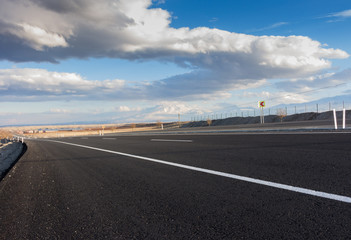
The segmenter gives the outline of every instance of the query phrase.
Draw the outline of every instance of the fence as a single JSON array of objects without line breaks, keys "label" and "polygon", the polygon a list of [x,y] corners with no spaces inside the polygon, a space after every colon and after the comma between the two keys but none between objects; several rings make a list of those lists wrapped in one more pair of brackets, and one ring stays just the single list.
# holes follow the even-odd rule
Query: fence
[{"label": "fence", "polygon": [[[264,116],[275,115],[279,115],[277,112],[283,110],[286,115],[291,115],[312,112],[318,113],[330,111],[336,108],[336,111],[340,111],[343,109],[351,110],[351,104],[343,101],[338,102],[332,101],[334,102],[322,103],[305,104],[285,105],[280,105],[272,107],[264,107],[263,112]],[[209,119],[214,120],[224,119],[232,117],[256,117],[261,115],[261,110],[258,108],[252,108],[244,108],[236,109],[231,111],[215,112],[197,115],[188,116],[188,121],[205,121]]]}]

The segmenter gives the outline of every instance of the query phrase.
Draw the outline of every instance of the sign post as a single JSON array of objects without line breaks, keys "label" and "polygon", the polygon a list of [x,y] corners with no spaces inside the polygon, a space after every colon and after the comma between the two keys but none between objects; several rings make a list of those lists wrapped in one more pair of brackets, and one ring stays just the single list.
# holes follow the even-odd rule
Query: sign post
[{"label": "sign post", "polygon": [[265,101],[259,101],[258,103],[258,107],[259,107],[261,111],[259,112],[261,112],[260,117],[260,123],[263,124],[264,124],[264,112],[263,108],[266,106]]}]

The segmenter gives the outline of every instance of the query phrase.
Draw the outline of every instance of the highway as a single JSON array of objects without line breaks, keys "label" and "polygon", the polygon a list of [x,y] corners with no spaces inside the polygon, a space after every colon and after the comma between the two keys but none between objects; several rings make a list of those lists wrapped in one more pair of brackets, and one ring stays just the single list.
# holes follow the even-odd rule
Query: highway
[{"label": "highway", "polygon": [[262,133],[258,134],[187,134],[163,135],[82,137],[39,140],[26,140],[27,151],[0,183],[0,239],[348,239],[351,235],[351,133],[293,133],[285,134]]}]

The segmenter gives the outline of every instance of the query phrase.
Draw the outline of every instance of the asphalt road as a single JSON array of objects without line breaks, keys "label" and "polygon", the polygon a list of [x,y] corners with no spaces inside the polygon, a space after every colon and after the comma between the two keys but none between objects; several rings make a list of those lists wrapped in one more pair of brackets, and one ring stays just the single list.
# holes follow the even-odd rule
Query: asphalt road
[{"label": "asphalt road", "polygon": [[[351,235],[351,203],[297,192],[203,172],[196,170],[207,169],[222,173],[291,186],[340,196],[351,199],[351,133],[305,134],[212,135],[127,136],[56,139],[63,142],[82,145],[76,146],[45,140],[37,141],[33,140],[27,141],[28,150],[0,183],[0,239],[349,239]],[[172,166],[165,164],[170,162],[182,165]],[[193,166],[197,169],[186,169],[182,166]],[[127,157],[121,153],[133,154]],[[153,162],[149,160],[163,160],[160,162]],[[95,147],[90,149],[82,146]]]},{"label": "asphalt road", "polygon": [[[337,127],[338,130],[335,130],[334,120],[317,120],[301,121],[279,122],[275,123],[255,124],[246,124],[228,125],[224,125],[195,127],[191,127],[171,128],[164,130],[166,131],[160,129],[151,131],[150,130],[142,132],[137,131],[133,134],[140,135],[161,134],[161,135],[174,133],[175,134],[186,134],[203,133],[207,134],[211,133],[227,133],[231,134],[236,133],[241,133],[248,134],[246,133],[274,132],[272,133],[281,132],[285,132],[289,131],[293,132],[318,131],[331,132],[340,131],[344,132],[346,131],[351,132],[350,123],[349,119],[346,120],[346,129],[343,129],[343,124],[342,119],[338,118]],[[124,135],[131,135],[131,132],[124,133],[118,133],[119,136]]]}]

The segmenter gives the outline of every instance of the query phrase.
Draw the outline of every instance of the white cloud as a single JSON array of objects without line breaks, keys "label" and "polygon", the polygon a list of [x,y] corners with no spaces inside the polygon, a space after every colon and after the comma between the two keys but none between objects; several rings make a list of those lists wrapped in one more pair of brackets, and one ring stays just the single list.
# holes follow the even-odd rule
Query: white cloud
[{"label": "white cloud", "polygon": [[156,3],[154,4],[160,5],[161,4],[165,4],[166,0],[154,0],[152,1]]},{"label": "white cloud", "polygon": [[158,104],[144,109],[143,109],[136,115],[134,120],[143,119],[146,121],[171,120],[178,120],[178,113],[181,118],[185,115],[191,115],[202,114],[206,111],[206,107],[192,104],[188,104],[183,102],[177,101],[163,101]]},{"label": "white cloud", "polygon": [[285,93],[281,94],[282,96],[283,102],[284,104],[299,103],[303,103],[308,101],[306,97],[306,96],[301,95],[297,94],[289,93],[284,94]]},{"label": "white cloud", "polygon": [[[232,83],[229,79],[223,78],[221,84],[218,84],[217,80],[213,74],[204,72],[185,74],[157,81],[136,83],[117,79],[100,81],[88,80],[75,73],[55,72],[51,72],[44,69],[18,69],[0,69],[0,94],[8,101],[44,101],[67,100],[162,100],[185,100],[204,99],[209,100],[229,98],[231,95],[228,91],[235,89],[235,90],[258,87],[266,83],[266,80],[261,80],[255,81],[247,80],[237,81]],[[122,106],[117,110],[122,111],[133,111],[139,109],[131,109],[126,106]]]},{"label": "white cloud", "polygon": [[[252,75],[252,69],[257,69],[254,74],[261,78],[275,76],[282,77],[293,74],[302,75],[330,67],[328,59],[349,57],[347,53],[337,49],[325,48],[318,42],[307,37],[297,36],[282,37],[268,36],[256,36],[236,33],[203,27],[194,29],[170,27],[171,15],[168,11],[158,8],[151,8],[152,0],[88,1],[77,0],[56,2],[52,0],[31,0],[26,2],[20,1],[1,0],[4,6],[0,11],[0,22],[5,27],[0,32],[5,39],[16,37],[19,45],[23,42],[34,50],[41,50],[48,48],[45,55],[41,55],[36,51],[25,49],[28,53],[17,57],[26,60],[41,58],[52,61],[70,57],[95,57],[106,56],[131,59],[159,59],[178,62],[178,64],[189,65],[196,68],[214,69],[233,69],[230,74],[239,71],[237,78],[247,75]],[[14,56],[3,52],[1,57],[6,59],[13,60]],[[8,14],[8,11],[16,9],[19,14]],[[8,40],[9,47],[15,47],[13,41]],[[281,22],[270,27],[277,27],[287,23]]]},{"label": "white cloud", "polygon": [[39,101],[54,100],[67,97],[88,99],[90,94],[96,99],[102,98],[106,95],[112,94],[120,90],[124,87],[125,81],[121,80],[90,81],[83,79],[80,75],[73,73],[66,73],[52,72],[42,69],[0,69],[0,91],[2,96],[6,96],[7,100],[11,100],[11,99]]},{"label": "white cloud", "polygon": [[281,27],[282,26],[290,24],[287,22],[278,22],[276,23],[275,23],[271,25],[257,29],[250,30],[249,32],[257,32],[269,30]]},{"label": "white cloud", "polygon": [[346,10],[335,13],[328,15],[328,17],[337,17],[346,18],[351,17],[351,9],[347,9],[349,10]]},{"label": "white cloud", "polygon": [[68,45],[63,36],[60,35],[55,33],[51,33],[41,28],[36,26],[32,26],[24,23],[25,24],[18,24],[20,31],[14,31],[13,33],[19,37],[27,40],[28,42],[27,44],[32,47],[36,50],[40,51],[44,50],[44,47],[67,47]]},{"label": "white cloud", "polygon": [[137,112],[142,110],[142,108],[140,107],[132,107],[124,106],[120,106],[116,108],[117,112],[123,113],[124,112]]},{"label": "white cloud", "polygon": [[131,111],[129,107],[125,106],[120,106],[119,108],[118,106],[118,111],[121,112],[127,112]]},{"label": "white cloud", "polygon": [[[101,81],[87,80],[74,73],[57,73],[39,69],[6,69],[0,71],[0,93],[18,100],[17,94],[22,94],[24,100],[43,101],[61,98],[67,100],[71,98],[83,100],[124,99],[170,99],[175,100],[217,98],[230,97],[229,91],[260,85],[264,79],[308,77],[331,67],[330,59],[342,59],[350,56],[345,51],[328,47],[308,37],[302,36],[255,36],[202,27],[192,29],[186,28],[174,28],[170,26],[172,17],[169,12],[160,8],[153,8],[153,0],[103,0],[99,1],[91,0],[0,0],[1,5],[0,14],[0,58],[12,61],[58,61],[72,57],[77,58],[104,57],[121,58],[133,60],[144,60],[153,59],[174,62],[181,66],[191,68],[193,72],[143,84],[129,84],[122,80],[109,80]],[[281,22],[269,27],[278,27],[287,23]]]},{"label": "white cloud", "polygon": [[297,93],[293,93],[289,91],[281,91],[277,92],[276,89],[270,89],[272,90],[258,92],[246,91],[239,95],[239,97],[246,100],[245,104],[241,103],[240,102],[238,106],[245,107],[249,107],[256,108],[257,106],[257,102],[260,101],[264,101],[266,102],[266,106],[267,108],[275,106],[279,104],[283,104],[300,103],[306,102],[309,100],[309,96],[302,94]]},{"label": "white cloud", "polygon": [[52,108],[54,109],[50,109],[50,113],[60,113],[58,114],[65,113],[63,114],[68,113],[72,113],[72,110],[64,109]]},{"label": "white cloud", "polygon": [[[157,81],[136,83],[117,79],[100,81],[88,80],[79,75],[74,73],[56,72],[52,72],[42,69],[0,69],[0,94],[3,98],[2,101],[34,101],[38,102],[70,100],[93,101],[106,100],[110,101],[119,100],[125,100],[138,101],[142,100],[167,101],[211,100],[228,99],[232,97],[232,91],[236,91],[248,89],[257,89],[273,86],[280,90],[291,93],[306,92],[315,89],[324,88],[349,82],[351,74],[350,69],[337,73],[329,73],[301,78],[296,78],[288,80],[282,80],[272,85],[265,79],[241,79],[233,81],[228,77],[220,75],[216,77],[212,72],[197,72],[189,73]],[[251,90],[248,90],[241,98],[245,99],[254,97],[254,95],[264,97],[266,92],[256,93]],[[139,108],[133,108],[125,105],[121,105],[115,109],[119,112],[128,112],[139,111]],[[172,112],[181,110],[168,107],[165,111]],[[221,78],[219,82],[217,78]]]},{"label": "white cloud", "polygon": [[327,18],[331,20],[326,21],[330,23],[343,21],[351,17],[351,9],[347,9],[349,10],[346,10],[338,12],[332,13],[324,17],[325,18]]},{"label": "white cloud", "polygon": [[280,89],[291,92],[304,92],[316,90],[321,89],[336,87],[340,85],[345,83],[349,83],[351,78],[351,69],[347,69],[337,73],[329,73],[318,75],[312,76],[307,78],[295,79],[281,81],[275,84],[278,89]]},{"label": "white cloud", "polygon": [[242,95],[242,97],[246,99],[249,98],[264,99],[268,99],[270,98],[272,94],[271,93],[267,91],[257,92],[251,92],[245,91]]},{"label": "white cloud", "polygon": [[[211,111],[212,106],[207,106],[187,103],[179,101],[163,101],[158,103],[150,102],[143,106],[121,106],[114,109],[98,109],[97,114],[92,114],[93,110],[92,109],[78,107],[85,104],[82,102],[76,102],[74,109],[57,108],[53,108],[47,111],[41,112],[7,112],[9,113],[0,112],[1,120],[1,125],[39,124],[56,123],[62,123],[101,122],[116,123],[145,122],[168,121],[177,121],[179,112],[181,120],[188,120],[192,116],[206,113]],[[125,110],[131,110],[129,111],[117,111],[120,107]]]}]

